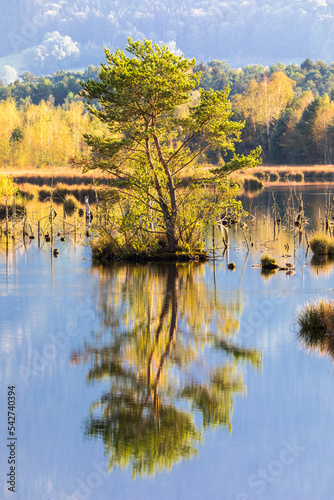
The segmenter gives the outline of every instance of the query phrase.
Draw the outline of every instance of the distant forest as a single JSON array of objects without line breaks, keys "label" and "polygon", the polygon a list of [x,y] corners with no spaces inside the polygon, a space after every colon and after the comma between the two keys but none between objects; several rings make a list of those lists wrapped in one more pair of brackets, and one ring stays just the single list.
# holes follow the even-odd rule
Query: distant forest
[{"label": "distant forest", "polygon": [[[201,63],[194,67],[194,71],[201,71],[200,87],[220,90],[230,86],[230,93],[235,119],[244,121],[243,141],[238,145],[238,153],[247,153],[258,144],[262,145],[264,162],[268,164],[330,164],[334,162],[334,62],[330,66],[319,60],[314,62],[307,58],[301,65],[293,64],[286,66],[280,63],[269,67],[252,65],[237,69],[231,68],[225,61],[212,61],[207,64]],[[13,165],[13,158],[17,158],[17,163],[23,166],[31,155],[25,155],[26,160],[22,160],[23,151],[28,144],[32,148],[32,137],[34,137],[34,150],[43,150],[47,136],[53,153],[52,160],[49,154],[47,164],[57,164],[57,144],[55,132],[49,133],[47,124],[55,115],[64,128],[63,138],[69,138],[72,131],[88,132],[90,126],[96,126],[89,117],[78,93],[81,89],[80,82],[89,79],[97,79],[100,71],[99,67],[90,66],[83,72],[58,71],[47,77],[36,77],[29,73],[24,73],[20,79],[9,85],[0,84],[0,103],[11,103],[11,116],[16,116],[15,120],[0,112],[0,124],[3,131],[0,141],[0,162],[4,165]],[[201,161],[214,164],[223,162],[218,149],[210,153]],[[73,154],[79,154],[87,149],[79,138],[71,149]],[[58,164],[66,164],[66,156],[68,149],[63,146]],[[44,138],[43,148],[38,146],[39,136]],[[45,165],[45,153],[44,160],[35,160],[36,164]],[[34,125],[34,133],[27,130]],[[43,125],[37,125],[42,119]],[[77,102],[80,106],[73,107]]]}]

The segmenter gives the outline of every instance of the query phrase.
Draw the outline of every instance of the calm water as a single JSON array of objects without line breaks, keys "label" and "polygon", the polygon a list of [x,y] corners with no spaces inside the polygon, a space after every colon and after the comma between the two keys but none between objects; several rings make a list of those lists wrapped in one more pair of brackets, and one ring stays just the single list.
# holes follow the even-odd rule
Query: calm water
[{"label": "calm water", "polygon": [[[332,466],[334,459],[334,367],[331,359],[309,351],[296,338],[296,317],[299,307],[318,297],[333,298],[333,264],[311,265],[311,253],[306,252],[305,239],[285,217],[289,191],[282,189],[275,197],[282,222],[279,228],[271,222],[273,195],[269,190],[244,201],[257,217],[244,232],[251,250],[248,254],[243,233],[230,228],[228,252],[208,264],[93,267],[89,248],[67,242],[56,242],[61,254],[55,259],[48,243],[39,250],[36,239],[15,251],[0,251],[1,332],[0,336],[1,458],[1,497],[26,500],[59,499],[189,499],[245,500],[249,499],[282,500],[327,500],[332,498]],[[8,492],[5,475],[9,472],[7,440],[7,388],[16,386],[17,442],[16,494]],[[313,187],[304,191],[303,202],[310,228],[319,226],[319,209],[323,218],[325,201],[324,188]],[[288,276],[283,272],[264,277],[259,269],[251,266],[259,263],[261,252],[268,251],[283,263],[287,260],[296,264],[296,274]],[[226,263],[233,261],[237,266],[234,272],[227,270]],[[216,243],[222,248],[220,231],[216,229]]]}]

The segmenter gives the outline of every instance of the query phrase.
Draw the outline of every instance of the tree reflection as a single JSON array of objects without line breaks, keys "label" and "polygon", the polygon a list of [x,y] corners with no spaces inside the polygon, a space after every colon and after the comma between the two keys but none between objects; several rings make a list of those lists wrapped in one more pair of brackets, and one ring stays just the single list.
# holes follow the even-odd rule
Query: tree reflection
[{"label": "tree reflection", "polygon": [[87,375],[89,382],[108,380],[109,388],[91,407],[90,416],[85,423],[85,433],[89,438],[103,438],[110,470],[115,464],[122,468],[130,465],[133,475],[153,475],[156,471],[169,470],[174,463],[197,455],[198,443],[202,441],[202,431],[209,426],[220,425],[232,430],[232,415],[235,396],[246,392],[240,367],[241,363],[248,362],[257,368],[261,368],[261,354],[256,350],[243,348],[230,343],[230,338],[238,332],[241,304],[239,294],[232,300],[223,297],[206,281],[205,266],[183,265],[163,266],[131,266],[99,270],[97,274],[99,278],[97,293],[101,323],[101,330],[95,337],[92,345],[86,345],[83,357],[90,355],[93,364]]}]

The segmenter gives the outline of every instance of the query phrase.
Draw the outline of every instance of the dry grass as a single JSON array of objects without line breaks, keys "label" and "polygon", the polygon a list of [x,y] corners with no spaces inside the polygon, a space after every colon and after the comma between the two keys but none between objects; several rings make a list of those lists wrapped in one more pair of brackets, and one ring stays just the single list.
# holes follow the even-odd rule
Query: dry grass
[{"label": "dry grass", "polygon": [[242,170],[231,174],[231,177],[237,181],[241,185],[243,185],[245,179],[250,177],[254,179],[255,178],[262,182],[262,184],[282,183],[297,182],[295,183],[329,182],[334,182],[334,166],[328,165],[322,166],[318,165],[312,166],[263,166],[263,165],[250,170]]}]

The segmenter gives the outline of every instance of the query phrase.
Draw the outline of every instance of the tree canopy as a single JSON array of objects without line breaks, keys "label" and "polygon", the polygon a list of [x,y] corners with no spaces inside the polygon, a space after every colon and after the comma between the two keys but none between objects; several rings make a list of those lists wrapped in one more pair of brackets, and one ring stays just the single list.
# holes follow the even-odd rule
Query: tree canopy
[{"label": "tree canopy", "polygon": [[[142,231],[165,238],[168,250],[175,251],[178,247],[203,238],[203,229],[217,212],[236,208],[240,211],[240,205],[235,205],[233,188],[225,175],[237,169],[259,164],[260,148],[256,148],[247,156],[235,155],[235,143],[239,142],[243,124],[233,120],[228,87],[222,91],[204,90],[194,92],[199,83],[200,74],[192,71],[196,60],[172,53],[167,45],[160,46],[149,41],[132,41],[130,37],[126,49],[129,55],[118,49],[113,53],[105,49],[107,63],[103,64],[99,81],[88,80],[83,86],[82,96],[87,99],[91,113],[107,124],[109,133],[105,136],[89,134],[84,135],[93,155],[86,163],[86,169],[100,168],[127,184],[128,188],[121,187],[117,190],[127,201],[128,220],[132,228],[136,228],[133,239]],[[220,167],[213,170],[210,185],[216,183],[217,193],[214,200],[202,181],[199,192],[199,160],[209,149],[219,150],[222,159]],[[99,108],[93,106],[93,100],[98,100]]]}]

